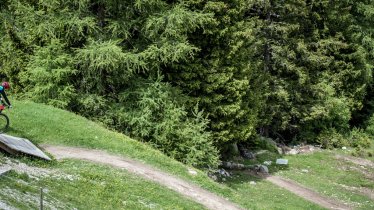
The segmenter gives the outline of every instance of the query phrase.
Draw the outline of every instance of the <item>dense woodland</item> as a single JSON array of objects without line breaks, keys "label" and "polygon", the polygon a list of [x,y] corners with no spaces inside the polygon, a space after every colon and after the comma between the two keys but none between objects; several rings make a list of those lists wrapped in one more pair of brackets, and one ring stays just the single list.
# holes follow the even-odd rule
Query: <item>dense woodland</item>
[{"label": "dense woodland", "polygon": [[368,146],[374,133],[374,91],[372,74],[374,61],[374,0],[233,0],[221,1],[187,0],[172,1],[150,0],[0,0],[0,69],[1,79],[11,81],[12,89],[10,94],[69,110],[103,123],[113,129],[150,144],[182,162],[198,166],[216,166],[220,157],[229,153],[232,145],[251,147],[264,145],[270,139],[283,144],[307,142],[321,144],[325,147],[353,146],[358,147]]}]

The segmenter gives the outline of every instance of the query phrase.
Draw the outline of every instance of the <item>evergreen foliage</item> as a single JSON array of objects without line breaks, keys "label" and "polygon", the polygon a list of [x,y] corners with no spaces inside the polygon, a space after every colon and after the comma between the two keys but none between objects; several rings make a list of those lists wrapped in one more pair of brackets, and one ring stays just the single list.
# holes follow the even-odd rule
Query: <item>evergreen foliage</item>
[{"label": "evergreen foliage", "polygon": [[218,153],[212,142],[211,134],[207,129],[208,121],[198,109],[187,109],[182,106],[182,102],[186,96],[174,93],[171,86],[158,79],[160,70],[167,69],[174,63],[189,60],[199,49],[188,42],[188,33],[203,27],[211,20],[211,15],[190,10],[180,3],[169,3],[162,1],[137,1],[127,2],[115,0],[108,1],[94,0],[77,0],[71,1],[49,0],[37,1],[18,0],[5,2],[1,7],[0,17],[5,20],[1,27],[2,46],[0,53],[3,76],[9,77],[16,87],[23,89],[25,95],[36,101],[68,109],[97,120],[152,144],[169,155],[181,161],[192,165],[217,167]]},{"label": "evergreen foliage", "polygon": [[251,45],[256,41],[253,30],[255,26],[253,22],[246,20],[245,8],[251,7],[249,2],[233,0],[224,2],[198,1],[186,1],[190,8],[207,13],[214,14],[214,20],[202,30],[199,30],[190,35],[189,39],[194,45],[199,47],[201,50],[195,57],[187,62],[174,65],[167,73],[170,82],[182,88],[183,92],[191,96],[189,106],[192,107],[197,102],[208,114],[211,121],[210,126],[215,142],[223,150],[227,144],[248,141],[252,135],[254,135],[257,122],[257,115],[260,108],[262,95],[260,82],[262,77],[258,72],[257,66],[250,62],[255,50]]},{"label": "evergreen foliage", "polygon": [[64,108],[71,104],[76,95],[76,91],[72,83],[72,78],[76,75],[77,71],[72,66],[73,62],[71,56],[64,52],[64,46],[57,40],[51,40],[51,44],[43,47],[38,47],[30,58],[30,61],[26,67],[26,71],[19,73],[20,82],[26,85],[23,87],[27,90],[26,94],[35,101],[53,105],[57,107]]},{"label": "evergreen foliage", "polygon": [[358,24],[352,17],[353,9],[342,1],[332,3],[327,1],[295,1],[270,1],[254,4],[258,11],[252,15],[258,16],[261,24],[259,36],[263,43],[263,58],[259,59],[263,61],[265,73],[269,75],[267,101],[261,116],[265,119],[263,126],[272,136],[290,140],[293,138],[313,141],[319,133],[331,129],[335,129],[339,132],[346,132],[349,127],[349,122],[352,112],[361,108],[363,99],[366,93],[366,89],[371,82],[371,61],[367,59],[365,53],[356,42],[352,41],[350,28]]},{"label": "evergreen foliage", "polygon": [[120,94],[119,103],[113,108],[118,110],[116,113],[118,122],[114,124],[132,136],[140,138],[145,141],[149,142],[168,155],[184,162],[190,165],[215,167],[218,163],[218,151],[213,146],[210,133],[205,131],[209,122],[204,116],[203,112],[198,110],[198,105],[192,111],[193,117],[187,117],[187,111],[178,99],[180,92],[166,83],[161,82],[160,77],[155,81],[144,80],[138,81],[134,81],[130,84],[131,88],[127,91]]},{"label": "evergreen foliage", "polygon": [[9,79],[15,90],[36,101],[68,109],[99,121],[151,144],[173,157],[188,164],[217,166],[218,150],[224,153],[230,144],[258,144],[259,139],[274,138],[284,142],[299,141],[320,142],[328,147],[349,144],[356,146],[367,140],[360,128],[367,124],[369,133],[374,106],[372,70],[374,66],[374,4],[372,0],[313,1],[293,0],[239,0],[217,1],[202,0],[186,1],[139,0],[131,1],[109,0],[3,0],[0,4],[0,66],[2,79]]}]

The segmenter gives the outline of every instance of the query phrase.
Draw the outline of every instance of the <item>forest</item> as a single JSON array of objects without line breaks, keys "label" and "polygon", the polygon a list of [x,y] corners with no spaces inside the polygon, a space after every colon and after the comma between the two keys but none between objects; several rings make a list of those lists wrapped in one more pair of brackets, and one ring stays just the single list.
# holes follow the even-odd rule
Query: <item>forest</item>
[{"label": "forest", "polygon": [[153,146],[168,155],[184,163],[200,167],[216,167],[220,159],[230,156],[235,147],[260,147],[272,141],[282,144],[308,143],[321,145],[325,148],[348,146],[359,148],[368,147],[374,135],[374,83],[372,74],[374,66],[374,0],[204,0],[45,0],[0,0],[0,76],[3,81],[9,81],[12,87],[9,94],[71,111]]}]

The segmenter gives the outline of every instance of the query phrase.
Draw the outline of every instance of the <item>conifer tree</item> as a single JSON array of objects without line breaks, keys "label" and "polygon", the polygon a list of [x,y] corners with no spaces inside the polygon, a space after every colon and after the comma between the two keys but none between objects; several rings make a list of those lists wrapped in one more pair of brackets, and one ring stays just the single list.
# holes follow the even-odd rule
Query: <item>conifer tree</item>
[{"label": "conifer tree", "polygon": [[210,126],[215,141],[223,150],[228,144],[248,141],[251,136],[255,134],[255,130],[257,119],[257,114],[260,107],[262,95],[261,90],[261,80],[262,76],[257,71],[257,66],[251,60],[255,50],[252,46],[255,41],[253,28],[255,27],[254,22],[246,19],[246,12],[251,6],[248,1],[232,0],[234,1],[219,1],[215,2],[209,1],[185,1],[191,9],[208,13],[214,14],[214,20],[207,26],[203,30],[199,30],[190,35],[189,41],[201,49],[195,57],[187,62],[183,62],[168,70],[167,73],[170,82],[182,88],[183,91],[190,96],[190,106],[193,106],[197,102],[202,109],[207,112],[211,121]]},{"label": "conifer tree", "polygon": [[349,122],[352,111],[358,109],[366,92],[366,87],[370,80],[370,69],[367,65],[369,60],[361,59],[366,56],[357,44],[350,39],[349,29],[355,25],[351,10],[347,2],[332,3],[327,1],[267,1],[267,4],[259,3],[255,7],[259,13],[259,19],[263,24],[262,28],[263,36],[259,36],[264,40],[263,50],[264,54],[263,62],[268,78],[269,89],[268,99],[262,117],[269,120],[263,124],[268,126],[272,136],[290,140],[291,138],[307,139],[311,140],[323,130],[334,128],[341,132],[346,132],[349,128]]},{"label": "conifer tree", "polygon": [[[150,84],[157,81],[161,87],[169,85],[157,80],[158,74],[176,63],[190,60],[199,49],[188,41],[188,35],[212,21],[211,14],[193,11],[185,7],[183,3],[154,0],[145,1],[95,0],[75,0],[71,1],[55,0],[16,0],[8,1],[1,5],[0,18],[6,21],[2,22],[0,60],[6,76],[17,82],[15,86],[21,87],[31,99],[64,108],[68,108],[85,116],[99,120],[124,132],[127,126],[132,126],[130,134],[151,142],[169,155],[190,164],[216,166],[218,155],[206,127],[206,121],[201,111],[194,112],[201,114],[187,116],[186,111],[192,112],[192,109],[186,109],[180,104],[184,96],[173,97],[166,93],[153,96],[152,99],[139,97],[134,101],[122,100],[124,95],[129,94],[134,85],[143,85],[147,87],[155,87]],[[156,131],[171,131],[163,134],[141,135],[142,127],[148,122],[144,121],[140,124],[132,124],[130,119],[123,120],[122,116],[135,116],[148,110],[152,112],[149,116],[157,115],[160,123],[159,127]],[[138,88],[136,94],[143,96],[150,90],[146,88]],[[131,110],[122,108],[127,106],[131,107],[133,103],[145,103],[140,108],[135,107]],[[163,110],[152,109],[153,104],[145,104],[154,100]],[[179,126],[176,131],[172,131],[167,127],[174,124]],[[147,77],[147,83],[134,84],[133,81],[142,81]],[[171,112],[179,117],[172,119],[168,116]],[[127,113],[118,113],[119,109]],[[175,146],[171,151],[170,145]],[[150,116],[147,120],[153,120]]]}]

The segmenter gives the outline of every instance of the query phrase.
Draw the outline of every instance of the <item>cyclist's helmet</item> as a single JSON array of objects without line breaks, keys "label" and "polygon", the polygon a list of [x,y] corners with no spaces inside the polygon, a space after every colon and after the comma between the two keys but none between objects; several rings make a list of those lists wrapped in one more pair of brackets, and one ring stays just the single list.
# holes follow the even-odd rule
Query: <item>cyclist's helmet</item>
[{"label": "cyclist's helmet", "polygon": [[2,85],[5,89],[9,89],[10,87],[9,83],[7,82],[3,82]]}]

